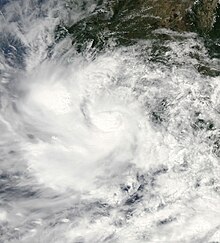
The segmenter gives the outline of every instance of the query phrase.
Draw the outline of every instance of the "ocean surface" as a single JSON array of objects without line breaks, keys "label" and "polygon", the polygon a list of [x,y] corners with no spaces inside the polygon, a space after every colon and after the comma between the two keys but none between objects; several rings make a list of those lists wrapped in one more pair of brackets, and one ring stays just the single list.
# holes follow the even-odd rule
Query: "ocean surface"
[{"label": "ocean surface", "polygon": [[103,9],[99,1],[13,0],[0,0],[0,243],[194,243],[220,243],[220,58],[215,49],[210,50],[205,38],[189,32],[180,33],[166,29],[153,29],[149,38],[138,39],[131,44],[117,44],[117,32],[112,38],[102,39],[104,43],[101,48],[80,32],[80,37],[84,42],[80,50],[74,41],[75,36],[68,31],[67,26],[74,30],[74,25]]}]

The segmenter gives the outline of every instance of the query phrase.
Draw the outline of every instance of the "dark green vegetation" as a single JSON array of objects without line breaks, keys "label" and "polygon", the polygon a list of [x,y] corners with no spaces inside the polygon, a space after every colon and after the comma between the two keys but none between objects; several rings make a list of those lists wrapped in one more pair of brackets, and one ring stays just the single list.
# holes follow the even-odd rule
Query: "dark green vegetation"
[{"label": "dark green vegetation", "polygon": [[216,13],[216,20],[213,27],[209,33],[209,35],[206,41],[206,44],[209,50],[211,56],[213,57],[220,58],[220,5],[219,3]]},{"label": "dark green vegetation", "polygon": [[[82,52],[89,49],[101,50],[112,44],[126,46],[134,44],[140,40],[151,40],[152,46],[150,55],[153,61],[167,63],[165,54],[170,50],[166,43],[174,38],[165,32],[154,32],[158,29],[168,29],[172,31],[176,31],[180,33],[189,31],[195,32],[203,39],[211,57],[220,57],[220,7],[217,0],[125,0],[96,0],[96,7],[91,12],[68,26],[61,24],[57,26],[55,38],[57,42],[67,35],[71,37],[73,45],[78,52]],[[211,67],[198,55],[195,47],[195,51],[192,55],[198,62],[195,67],[201,74],[214,77],[220,74],[219,69]],[[83,11],[88,7],[86,2],[82,2],[72,0],[72,5],[78,5]],[[183,37],[176,35],[174,40],[181,42]]]},{"label": "dark green vegetation", "polygon": [[166,28],[177,31],[194,31],[203,35],[212,32],[213,29],[214,17],[217,10],[218,0],[199,0],[201,1],[187,0],[184,1],[180,0],[116,0],[108,1],[98,0],[96,9],[89,16],[82,19],[71,26],[66,27],[67,32],[72,35],[73,41],[79,51],[83,50],[89,41],[91,46],[92,47],[101,48],[107,43],[106,40],[113,39],[119,44],[126,45],[133,44],[136,40],[151,38],[153,30],[160,28]]}]

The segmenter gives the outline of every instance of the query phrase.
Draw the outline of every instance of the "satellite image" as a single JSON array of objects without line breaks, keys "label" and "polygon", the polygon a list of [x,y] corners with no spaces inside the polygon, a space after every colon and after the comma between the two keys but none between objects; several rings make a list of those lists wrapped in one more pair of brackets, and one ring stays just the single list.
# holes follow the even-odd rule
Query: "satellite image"
[{"label": "satellite image", "polygon": [[220,2],[216,0],[28,0],[0,0],[0,243],[220,243]]}]

